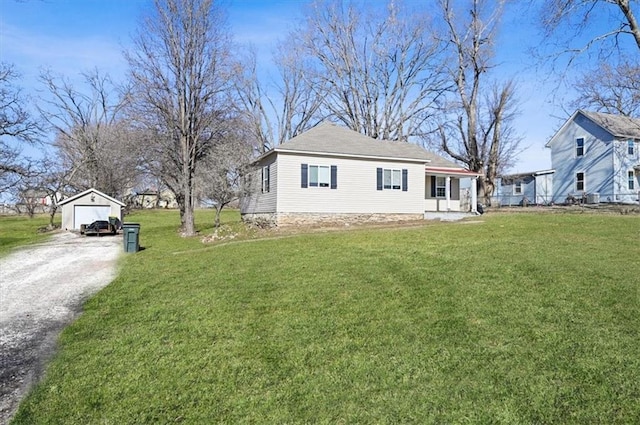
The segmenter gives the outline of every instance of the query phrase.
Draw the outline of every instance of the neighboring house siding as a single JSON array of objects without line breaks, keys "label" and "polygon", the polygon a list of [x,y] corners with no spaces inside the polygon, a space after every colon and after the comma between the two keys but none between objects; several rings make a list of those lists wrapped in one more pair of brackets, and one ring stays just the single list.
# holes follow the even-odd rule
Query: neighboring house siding
[{"label": "neighboring house siding", "polygon": [[[278,164],[276,161],[276,154],[269,156],[259,163],[255,165],[254,170],[244,177],[244,193],[240,203],[242,214],[268,214],[276,212],[277,202],[278,178]],[[263,167],[269,167],[269,191],[265,193],[262,192],[263,180],[262,182]]]},{"label": "neighboring house siding", "polygon": [[[634,168],[640,164],[640,154],[638,151],[640,147],[640,143],[637,141],[634,142],[634,152],[632,155],[628,154],[628,140],[616,140],[613,145],[613,167],[614,173],[613,186],[614,192],[612,200],[616,202],[633,203],[637,202],[640,189],[638,186],[638,173]],[[634,182],[633,189],[629,189],[629,172],[633,172],[634,178]]]},{"label": "neighboring house siding", "polygon": [[[521,178],[511,179],[500,179],[497,185],[497,192],[494,196],[501,206],[513,206],[527,204],[532,204],[536,202],[536,180],[534,176],[526,176]],[[520,194],[516,193],[516,187],[519,181],[521,190]]]},{"label": "neighboring house siding", "polygon": [[[422,214],[424,210],[424,164],[398,161],[373,160],[285,153],[279,153],[278,161],[277,211],[285,213],[351,213],[384,214],[388,213],[401,214]],[[319,187],[301,187],[301,164],[337,167],[337,189]],[[407,191],[397,190],[377,190],[376,168],[407,169]]]},{"label": "neighboring house siding", "polygon": [[[555,171],[553,183],[553,202],[563,202],[569,194],[580,198],[583,194],[594,193],[599,193],[601,199],[614,195],[613,178],[613,161],[612,157],[613,143],[612,135],[579,113],[574,120],[566,125],[562,132],[556,135],[554,142],[550,145],[551,151],[552,167]],[[584,156],[576,156],[576,138],[584,138]],[[583,191],[576,189],[576,173],[584,173],[585,186]]]},{"label": "neighboring house siding", "polygon": [[539,205],[550,205],[553,201],[553,182],[554,174],[543,174],[535,177],[535,203]]}]

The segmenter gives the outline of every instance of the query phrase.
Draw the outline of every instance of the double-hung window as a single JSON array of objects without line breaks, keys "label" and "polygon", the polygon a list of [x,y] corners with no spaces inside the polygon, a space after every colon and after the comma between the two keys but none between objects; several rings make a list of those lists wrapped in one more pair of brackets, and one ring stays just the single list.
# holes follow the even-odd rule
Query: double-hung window
[{"label": "double-hung window", "polygon": [[330,166],[325,166],[309,165],[309,187],[330,187]]},{"label": "double-hung window", "polygon": [[513,190],[513,194],[515,195],[519,195],[522,194],[522,181],[519,180],[514,182]]},{"label": "double-hung window", "polygon": [[337,166],[333,165],[332,166],[301,164],[301,187],[304,188],[313,187],[337,189]]},{"label": "double-hung window", "polygon": [[630,190],[634,190],[635,188],[635,174],[633,170],[629,170],[631,171],[628,171],[628,189]]},{"label": "double-hung window", "polygon": [[376,177],[376,186],[377,190],[395,190],[408,191],[408,169],[379,168],[377,168]]},{"label": "double-hung window", "polygon": [[585,189],[585,173],[583,172],[579,172],[577,173],[576,174],[576,191],[584,191]]},{"label": "double-hung window", "polygon": [[583,138],[576,138],[576,157],[580,157],[584,156],[584,149],[585,139]]},{"label": "double-hung window", "polygon": [[445,198],[446,196],[446,178],[444,177],[436,177],[436,197],[439,198]]},{"label": "double-hung window", "polygon": [[398,169],[383,169],[383,189],[401,190],[401,181],[402,171]]},{"label": "double-hung window", "polygon": [[266,166],[262,168],[262,193],[266,193],[270,192],[270,170],[269,166]]},{"label": "double-hung window", "polygon": [[629,139],[627,143],[627,153],[629,156],[633,156],[635,153],[635,143],[633,139]]}]

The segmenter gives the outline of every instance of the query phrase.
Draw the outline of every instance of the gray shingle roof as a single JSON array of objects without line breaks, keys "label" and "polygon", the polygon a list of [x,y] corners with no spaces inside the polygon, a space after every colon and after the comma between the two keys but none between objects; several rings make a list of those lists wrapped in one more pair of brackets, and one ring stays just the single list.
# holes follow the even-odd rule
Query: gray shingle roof
[{"label": "gray shingle roof", "polygon": [[330,123],[323,123],[293,138],[277,147],[275,151],[292,151],[325,154],[403,159],[418,161],[423,161],[431,166],[462,168],[458,165],[422,148],[416,144],[404,142],[383,141],[371,138],[349,129]]},{"label": "gray shingle roof", "polygon": [[617,138],[629,138],[640,139],[640,119],[635,119],[620,115],[616,115],[604,113],[590,112],[580,110],[582,114]]}]

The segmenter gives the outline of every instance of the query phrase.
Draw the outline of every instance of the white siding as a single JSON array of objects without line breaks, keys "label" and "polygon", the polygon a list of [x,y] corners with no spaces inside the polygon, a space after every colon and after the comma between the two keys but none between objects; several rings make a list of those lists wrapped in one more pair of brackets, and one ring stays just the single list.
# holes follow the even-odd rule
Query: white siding
[{"label": "white siding", "polygon": [[[640,164],[640,143],[636,142],[633,155],[628,154],[628,140],[616,140],[613,145],[613,176],[614,202],[637,203],[640,190],[638,186],[638,179],[637,172],[635,172],[634,167]],[[628,172],[634,171],[634,189],[630,190],[628,184]]]},{"label": "white siding", "polygon": [[[255,166],[255,169],[244,178],[244,193],[240,203],[242,214],[255,214],[272,213],[276,212],[278,172],[278,165],[276,161],[276,155],[271,155]],[[270,177],[270,190],[266,193],[262,193],[262,167],[269,167]]]},{"label": "white siding", "polygon": [[[392,161],[322,157],[307,155],[279,153],[278,158],[277,207],[278,212],[293,213],[423,213],[424,193],[424,164]],[[337,188],[301,187],[301,164],[329,166],[335,165],[337,169]],[[376,190],[376,168],[408,169],[408,191],[396,190]]]},{"label": "white siding", "polygon": [[536,204],[541,205],[548,205],[552,201],[553,187],[553,174],[544,174],[535,177],[535,200]]},{"label": "white siding", "polygon": [[62,228],[66,230],[79,230],[79,224],[91,224],[89,223],[76,223],[75,216],[75,207],[78,206],[93,206],[91,207],[102,206],[110,208],[109,216],[117,217],[122,221],[121,209],[121,205],[103,197],[97,194],[87,193],[87,194],[67,203],[62,205],[61,209],[62,213]]},{"label": "white siding", "polygon": [[[612,153],[613,139],[611,135],[578,113],[574,122],[568,123],[561,133],[557,134],[554,141],[550,146],[551,152],[552,167],[555,171],[553,179],[553,202],[563,202],[569,194],[579,197],[584,193],[576,190],[575,183],[576,172],[585,172],[585,193],[599,193],[601,201],[606,201],[606,197],[613,197],[613,162]],[[576,157],[576,138],[585,138],[584,155],[580,157]]]}]

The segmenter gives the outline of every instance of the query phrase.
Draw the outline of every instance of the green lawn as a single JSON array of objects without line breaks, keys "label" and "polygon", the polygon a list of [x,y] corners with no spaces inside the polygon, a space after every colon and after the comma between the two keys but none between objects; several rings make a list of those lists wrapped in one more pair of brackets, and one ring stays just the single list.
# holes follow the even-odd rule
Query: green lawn
[{"label": "green lawn", "polygon": [[[531,423],[637,423],[640,419],[640,216],[556,214],[484,215],[479,223],[426,223],[421,227],[316,233],[276,239],[203,246],[199,238],[181,239],[176,232],[178,217],[176,212],[150,212],[126,218],[141,223],[141,252],[123,256],[120,277],[86,304],[83,316],[61,334],[59,351],[44,380],[21,405],[15,424],[235,423],[502,423],[506,424]],[[198,222],[211,224],[214,214],[201,211]],[[237,214],[227,213],[222,221],[237,227]],[[210,224],[202,228],[203,234],[212,233]]]},{"label": "green lawn", "polygon": [[0,256],[6,255],[11,250],[19,246],[38,242],[47,239],[50,234],[38,231],[38,229],[46,227],[49,223],[49,215],[43,214],[30,219],[23,216],[4,216],[0,217]]}]

